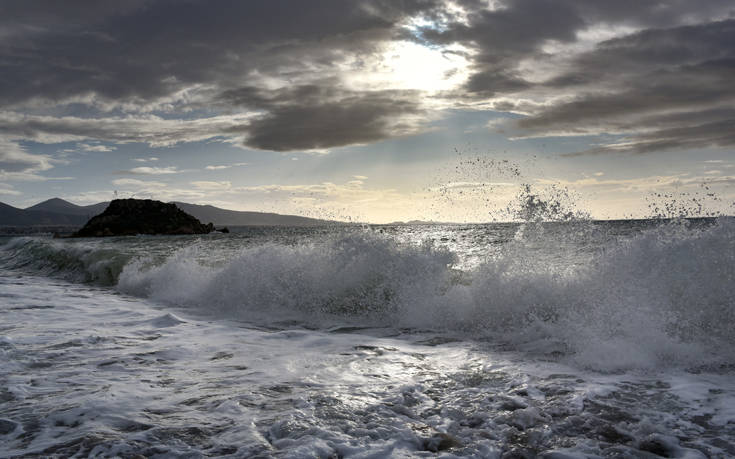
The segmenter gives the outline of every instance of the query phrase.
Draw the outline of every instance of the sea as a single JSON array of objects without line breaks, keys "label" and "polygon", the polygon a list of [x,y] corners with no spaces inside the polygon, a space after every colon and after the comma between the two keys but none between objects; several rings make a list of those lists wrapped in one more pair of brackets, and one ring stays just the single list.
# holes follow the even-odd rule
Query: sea
[{"label": "sea", "polygon": [[342,225],[307,228],[273,227],[236,227],[228,234],[60,239],[46,235],[0,238],[0,457],[307,458],[401,458],[448,457],[573,459],[584,458],[735,458],[735,218],[701,219],[397,225]]}]

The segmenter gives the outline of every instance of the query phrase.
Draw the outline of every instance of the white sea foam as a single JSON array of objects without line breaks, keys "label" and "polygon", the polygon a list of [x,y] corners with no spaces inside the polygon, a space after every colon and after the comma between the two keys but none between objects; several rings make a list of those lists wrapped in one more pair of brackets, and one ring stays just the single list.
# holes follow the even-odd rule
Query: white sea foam
[{"label": "white sea foam", "polygon": [[561,267],[535,255],[522,240],[509,244],[500,256],[492,257],[470,272],[460,273],[450,268],[457,257],[448,251],[427,245],[400,244],[388,238],[367,233],[340,234],[325,241],[293,245],[267,244],[238,251],[222,266],[203,266],[197,247],[181,250],[160,265],[152,267],[141,261],[125,265],[117,286],[123,292],[242,319],[274,320],[296,319],[317,327],[335,321],[361,325],[385,325],[440,330],[493,340],[522,349],[562,354],[584,366],[609,371],[624,369],[721,364],[735,362],[735,334],[729,325],[735,313],[735,225],[728,219],[703,229],[692,229],[679,222],[661,226],[621,242],[614,240],[582,266]]},{"label": "white sea foam", "polygon": [[[595,227],[587,223],[528,224],[501,235],[497,229],[480,227],[449,229],[436,239],[451,241],[445,244],[403,241],[393,235],[350,229],[298,240],[219,247],[217,239],[184,240],[184,248],[175,249],[178,240],[132,238],[102,242],[15,238],[3,246],[4,267],[117,287],[122,292],[207,314],[265,324],[289,320],[323,329],[335,326],[384,326],[434,330],[548,357],[558,356],[582,366],[605,371],[722,365],[735,363],[735,254],[735,221],[724,218],[713,224],[701,226],[677,221],[637,231],[621,237],[611,237],[609,226]],[[478,261],[463,271],[462,236],[476,249],[478,239],[492,233],[503,244],[485,243],[487,254],[472,253]]]},{"label": "white sea foam", "polygon": [[[733,341],[728,325],[733,310],[733,224],[723,221],[699,228],[675,223],[639,232],[596,230],[583,224],[527,225],[522,237],[512,238],[516,228],[411,228],[414,239],[350,230],[305,238],[257,241],[234,234],[226,238],[133,238],[99,241],[16,240],[4,248],[0,278],[0,382],[0,456],[307,457],[425,457],[431,454],[466,457],[727,457],[735,454],[735,390],[731,365]],[[109,281],[86,274],[95,263],[74,262],[75,257],[104,260],[109,253],[123,261],[121,274]],[[464,243],[489,248],[482,262],[465,263]],[[410,243],[427,237],[436,243]],[[28,276],[35,271],[54,278]]]}]

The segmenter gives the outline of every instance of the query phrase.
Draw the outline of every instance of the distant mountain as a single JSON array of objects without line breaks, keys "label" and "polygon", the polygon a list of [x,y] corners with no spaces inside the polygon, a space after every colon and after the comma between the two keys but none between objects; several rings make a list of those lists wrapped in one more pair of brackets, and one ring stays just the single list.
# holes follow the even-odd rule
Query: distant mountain
[{"label": "distant mountain", "polygon": [[[79,206],[59,198],[53,198],[24,209],[20,209],[0,202],[0,226],[13,227],[38,226],[66,226],[81,227],[92,217],[101,213],[107,208],[110,202],[103,202],[87,206]],[[268,213],[226,210],[209,205],[198,205],[179,202],[174,202],[179,208],[205,223],[211,222],[218,226],[316,226],[326,224],[330,221],[297,216]]]},{"label": "distant mountain", "polygon": [[48,212],[71,215],[81,215],[90,218],[103,212],[109,204],[109,202],[101,202],[96,204],[85,206],[79,206],[59,198],[53,198],[27,208],[26,210],[41,211]]},{"label": "distant mountain", "polygon": [[174,202],[179,208],[197,218],[202,222],[212,222],[217,226],[315,226],[327,224],[329,221],[298,216],[259,212],[226,210],[209,205],[199,205],[180,202]]},{"label": "distant mountain", "polygon": [[420,225],[425,225],[446,224],[443,222],[439,223],[439,222],[430,221],[416,220],[411,220],[409,221],[396,221],[385,224],[386,226],[390,226],[394,225],[397,226]]},{"label": "distant mountain", "polygon": [[0,202],[0,226],[81,226],[89,219],[83,215],[77,215],[43,211],[41,210],[19,209]]}]

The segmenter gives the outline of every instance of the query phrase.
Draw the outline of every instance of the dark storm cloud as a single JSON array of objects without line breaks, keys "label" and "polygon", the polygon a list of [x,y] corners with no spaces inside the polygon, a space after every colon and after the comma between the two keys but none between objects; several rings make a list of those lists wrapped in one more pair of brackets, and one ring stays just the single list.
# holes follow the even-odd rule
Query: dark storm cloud
[{"label": "dark storm cloud", "polygon": [[414,117],[422,112],[418,92],[392,90],[359,92],[340,89],[336,80],[324,80],[312,84],[296,86],[274,91],[267,91],[254,87],[243,87],[225,91],[216,99],[221,103],[266,112],[246,125],[230,129],[230,131],[246,134],[245,145],[254,148],[277,151],[300,150],[314,150],[375,141],[398,135],[417,132],[420,128]]},{"label": "dark storm cloud", "polygon": [[233,128],[247,123],[248,116],[221,116],[192,119],[188,120],[166,119],[151,115],[96,118],[86,118],[67,116],[61,117],[30,115],[19,115],[0,111],[0,146],[4,138],[17,144],[17,140],[26,140],[48,144],[93,139],[114,143],[146,143],[153,147],[170,146],[182,142],[196,142],[224,135]]},{"label": "dark storm cloud", "polygon": [[19,115],[0,111],[0,138],[23,139],[45,143],[53,143],[94,139],[116,143],[142,142],[154,146],[165,146],[183,142],[201,141],[216,136],[243,138],[244,146],[275,151],[326,149],[332,147],[375,141],[390,137],[418,132],[428,115],[421,109],[417,93],[412,91],[387,91],[349,92],[312,84],[276,91],[269,91],[248,87],[228,91],[220,95],[216,102],[230,107],[237,106],[259,111],[262,115],[248,116],[231,116],[227,115],[187,120],[170,120],[154,116],[92,118]]},{"label": "dark storm cloud", "polygon": [[50,12],[37,2],[11,1],[0,3],[0,27],[13,33],[12,40],[2,40],[0,63],[0,101],[6,104],[22,102],[32,97],[43,97],[55,100],[92,93],[113,100],[124,98],[165,96],[185,83],[225,84],[233,80],[241,81],[252,71],[299,71],[299,67],[315,63],[325,65],[333,64],[346,51],[371,51],[377,42],[391,37],[395,23],[420,9],[427,2],[415,1],[400,2],[401,8],[394,7],[392,2],[350,2],[339,0],[323,0],[306,4],[296,0],[238,1],[171,1],[142,2],[127,8],[91,6],[86,2],[55,2],[49,2]]},{"label": "dark storm cloud", "polygon": [[[474,48],[473,73],[457,97],[478,102],[496,97],[546,101],[542,106],[504,100],[494,101],[490,106],[527,107],[529,117],[517,122],[526,134],[537,136],[567,134],[629,133],[631,142],[625,149],[621,146],[597,148],[593,152],[614,151],[646,152],[665,149],[732,145],[732,136],[717,130],[731,127],[730,118],[721,118],[707,122],[696,120],[699,112],[733,105],[735,101],[735,22],[727,17],[735,16],[735,8],[730,1],[693,2],[687,1],[652,2],[633,0],[615,1],[516,0],[501,2],[499,9],[488,11],[475,1],[465,3],[476,10],[465,22],[451,22],[441,29],[425,28],[421,37],[433,43],[461,43]],[[578,40],[581,32],[600,27],[630,27],[641,31],[603,42],[569,62],[556,61],[542,46],[551,43],[572,44]],[[554,62],[553,75],[545,81],[532,83],[523,77],[522,65],[532,66]],[[687,123],[665,124],[670,113],[679,113],[680,119],[688,117]]]},{"label": "dark storm cloud", "polygon": [[667,128],[632,136],[614,144],[604,145],[580,152],[567,154],[566,156],[575,156],[588,154],[617,153],[621,152],[630,153],[649,153],[658,151],[689,148],[694,149],[708,147],[725,147],[735,145],[735,117],[708,123]]},{"label": "dark storm cloud", "polygon": [[260,149],[279,151],[298,150],[313,150],[355,144],[367,143],[398,135],[413,133],[419,129],[418,123],[402,116],[420,113],[416,101],[391,91],[370,94],[357,95],[332,102],[326,102],[303,105],[297,103],[274,107],[264,116],[255,120],[241,129],[235,128],[234,133],[241,130],[248,135],[245,141],[247,146]]},{"label": "dark storm cloud", "polygon": [[[627,151],[641,153],[669,149],[735,145],[735,137],[731,135],[733,111],[720,109],[735,106],[735,28],[735,19],[698,25],[647,31],[602,43],[594,50],[580,57],[566,74],[547,83],[550,88],[578,87],[584,90],[572,101],[558,104],[519,122],[520,126],[532,132],[579,133],[609,132],[616,133],[647,131],[646,133],[633,136],[628,147],[600,148],[593,151]],[[609,70],[613,62],[614,71]],[[722,132],[717,129],[731,129]]]},{"label": "dark storm cloud", "polygon": [[[520,126],[533,130],[556,130],[573,132],[578,129],[581,133],[588,127],[610,124],[617,126],[624,124],[631,127],[624,119],[659,112],[674,110],[689,110],[693,112],[704,107],[721,105],[735,101],[735,88],[731,83],[735,77],[735,58],[684,67],[675,72],[642,75],[636,81],[631,77],[627,88],[623,88],[616,92],[583,95],[571,102],[559,104],[536,115],[519,121]],[[649,123],[655,122],[657,118],[648,118]]]},{"label": "dark storm cloud", "polygon": [[[124,2],[7,0],[0,3],[0,105],[5,110],[36,115],[20,121],[8,115],[0,131],[15,140],[29,132],[29,138],[95,135],[118,142],[142,137],[132,130],[150,113],[177,113],[200,109],[232,114],[244,109],[257,113],[247,121],[205,120],[195,126],[196,136],[181,136],[182,140],[225,134],[241,135],[248,146],[278,151],[325,148],[368,142],[419,130],[423,104],[419,94],[409,91],[347,87],[340,74],[346,67],[359,74],[380,56],[381,46],[394,39],[408,39],[432,46],[459,44],[470,50],[471,74],[462,88],[444,94],[443,106],[481,104],[490,107],[516,107],[529,116],[518,124],[527,135],[617,133],[642,142],[630,151],[691,147],[692,142],[680,136],[690,135],[703,145],[730,145],[728,138],[712,131],[727,126],[728,118],[712,118],[720,107],[733,104],[733,25],[731,0],[690,1],[590,0],[507,0],[491,11],[483,0],[457,0],[467,14],[463,20],[438,0],[324,0],[305,2],[298,0],[207,1],[201,0],[134,0]],[[547,44],[572,45],[580,41],[580,33],[598,28],[632,28],[638,32],[603,42],[574,58],[560,61],[545,81],[529,76],[526,69],[555,60]],[[60,116],[56,121],[39,116],[49,114],[78,115],[63,109],[76,103],[108,118],[105,122]],[[144,141],[167,144],[184,129],[156,119],[152,124],[164,128],[163,140],[155,140],[156,132],[145,130]],[[406,19],[418,16],[435,21],[411,34],[403,25]],[[141,120],[124,122],[120,115],[133,113]],[[710,118],[699,121],[694,118],[705,111]],[[681,115],[676,123],[670,120],[673,114]]]},{"label": "dark storm cloud", "polygon": [[[247,107],[268,110],[247,131],[254,145],[282,151],[302,145],[324,147],[376,140],[399,130],[389,121],[393,116],[415,111],[415,104],[402,97],[390,101],[378,93],[321,99],[318,91],[330,91],[336,82],[327,78],[337,73],[337,66],[349,56],[374,54],[380,44],[402,33],[395,26],[403,18],[432,8],[432,1],[406,0],[401,2],[324,0],[305,3],[297,0],[229,1],[212,2],[163,0],[130,2],[123,5],[94,2],[41,2],[9,1],[0,3],[0,33],[7,36],[0,45],[0,105],[17,110],[75,102],[92,103],[99,109],[147,110],[188,104],[195,109],[221,104],[242,106],[243,83],[268,77],[297,82],[318,77],[328,87],[300,84],[301,91],[312,91],[307,99],[296,90],[269,95],[253,86],[263,103],[251,98]],[[178,90],[199,86],[199,96],[183,102],[174,97]],[[289,133],[280,145],[275,127],[281,121],[288,122]],[[337,122],[334,128],[317,128],[319,120]],[[345,119],[365,124],[360,127],[347,125]]]},{"label": "dark storm cloud", "polygon": [[[597,65],[603,64],[605,70],[610,71],[610,65],[623,64],[622,59],[635,57],[635,51],[651,56],[645,49],[652,46],[660,53],[664,43],[652,41],[651,36],[662,32],[657,28],[678,26],[701,17],[704,22],[717,13],[728,12],[735,13],[735,8],[727,1],[690,2],[686,1],[655,2],[626,0],[614,2],[603,0],[576,1],[570,0],[516,0],[501,2],[500,8],[490,11],[482,8],[478,2],[466,2],[476,9],[465,22],[448,23],[443,29],[423,28],[421,36],[429,42],[440,43],[461,43],[473,47],[477,52],[473,63],[476,73],[467,83],[467,89],[471,92],[491,93],[514,92],[524,89],[529,86],[516,75],[515,68],[521,60],[534,59],[542,61],[548,56],[540,48],[547,42],[572,43],[579,39],[578,33],[596,25],[656,28],[630,37],[609,41],[599,52]],[[723,30],[698,31],[696,27],[684,28],[669,35],[697,34],[697,40],[705,52],[711,52],[711,47],[723,47],[729,38],[722,35]],[[566,76],[568,84],[584,81],[588,71],[582,64],[573,74]],[[695,53],[702,50],[689,46],[678,49],[669,49],[672,54],[668,59],[681,59],[686,52]],[[664,55],[655,57],[668,58]]]},{"label": "dark storm cloud", "polygon": [[491,97],[508,93],[515,93],[533,86],[522,78],[507,71],[491,68],[484,70],[480,70],[470,76],[469,80],[466,85],[466,89],[471,97],[479,97],[477,96]]},{"label": "dark storm cloud", "polygon": [[[575,37],[575,31],[585,24],[574,10],[562,3],[550,0],[520,0],[513,2],[507,2],[504,7],[497,10],[476,9],[469,17],[469,23],[454,23],[443,29],[424,28],[421,37],[430,42],[446,44],[457,43],[471,46],[476,52],[473,63],[474,73],[470,77],[465,87],[469,97],[490,97],[508,92],[513,93],[527,88],[530,84],[517,75],[514,68],[520,60],[534,53],[539,45],[546,40],[553,39],[571,42]],[[478,2],[471,2],[469,6],[482,7]]]}]

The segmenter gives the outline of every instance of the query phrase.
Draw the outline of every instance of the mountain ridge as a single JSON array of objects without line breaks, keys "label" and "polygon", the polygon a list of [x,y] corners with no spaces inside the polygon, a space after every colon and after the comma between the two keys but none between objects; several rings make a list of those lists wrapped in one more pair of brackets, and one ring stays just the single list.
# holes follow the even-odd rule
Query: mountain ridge
[{"label": "mountain ridge", "polygon": [[[81,227],[91,218],[103,212],[110,202],[102,202],[86,206],[80,206],[60,198],[54,197],[23,209],[0,202],[0,226],[10,227],[59,226]],[[239,211],[224,209],[209,205],[203,205],[180,202],[173,202],[182,210],[202,221],[211,222],[218,226],[318,226],[333,223],[332,221],[292,215],[250,211]]]},{"label": "mountain ridge", "polygon": [[82,215],[88,218],[103,212],[110,202],[102,202],[90,205],[84,206],[77,205],[57,197],[55,197],[29,207],[23,210],[31,210],[73,215]]},{"label": "mountain ridge", "polygon": [[323,220],[306,217],[273,213],[246,211],[238,211],[223,209],[210,205],[202,205],[179,202],[172,202],[182,209],[202,221],[211,222],[218,226],[246,226],[250,225],[257,226],[316,226],[334,222]]}]

